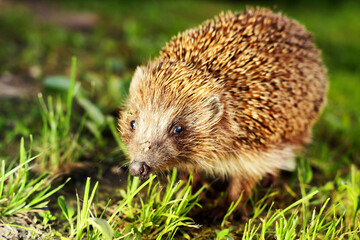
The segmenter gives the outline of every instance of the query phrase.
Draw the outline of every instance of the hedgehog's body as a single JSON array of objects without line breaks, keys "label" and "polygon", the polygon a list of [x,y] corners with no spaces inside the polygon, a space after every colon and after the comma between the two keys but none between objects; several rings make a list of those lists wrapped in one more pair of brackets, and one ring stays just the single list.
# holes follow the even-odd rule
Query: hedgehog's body
[{"label": "hedgehog's body", "polygon": [[326,85],[326,76],[319,51],[315,47],[308,32],[296,22],[271,11],[263,10],[248,10],[241,14],[232,14],[222,15],[205,23],[198,28],[187,31],[173,39],[161,52],[161,56],[148,66],[137,69],[130,87],[130,98],[119,122],[121,131],[132,161],[130,169],[134,175],[145,176],[150,172],[176,166],[187,168],[193,168],[230,178],[229,201],[236,200],[244,189],[248,194],[251,188],[263,175],[276,174],[303,144],[309,141],[312,125],[321,111],[325,99]]}]

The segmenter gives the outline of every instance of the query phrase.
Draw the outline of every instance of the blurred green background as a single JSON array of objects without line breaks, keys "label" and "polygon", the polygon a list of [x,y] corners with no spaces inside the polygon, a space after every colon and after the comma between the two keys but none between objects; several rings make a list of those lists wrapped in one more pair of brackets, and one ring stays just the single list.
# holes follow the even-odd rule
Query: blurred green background
[{"label": "blurred green background", "polygon": [[[205,20],[223,11],[242,11],[247,5],[269,7],[301,22],[313,33],[314,40],[323,53],[323,58],[328,70],[330,85],[328,105],[314,131],[314,143],[310,149],[310,156],[316,160],[312,163],[326,172],[334,172],[341,166],[346,167],[350,162],[360,164],[360,21],[360,1],[310,1],[306,0],[290,1],[143,1],[58,0],[60,1],[0,1],[0,158],[7,159],[16,156],[19,138],[33,133],[35,140],[41,129],[40,109],[37,96],[38,92],[55,95],[61,94],[67,88],[65,79],[70,75],[71,56],[78,57],[77,79],[81,84],[86,96],[103,115],[117,116],[117,109],[125,97],[132,73],[137,65],[144,64],[157,55],[162,46],[180,31],[197,26]],[[90,160],[117,161],[117,155],[113,154],[117,146],[108,129],[101,129],[101,134],[87,126],[88,137],[97,139],[84,157]],[[79,121],[85,110],[77,104],[72,118],[74,122]]]}]

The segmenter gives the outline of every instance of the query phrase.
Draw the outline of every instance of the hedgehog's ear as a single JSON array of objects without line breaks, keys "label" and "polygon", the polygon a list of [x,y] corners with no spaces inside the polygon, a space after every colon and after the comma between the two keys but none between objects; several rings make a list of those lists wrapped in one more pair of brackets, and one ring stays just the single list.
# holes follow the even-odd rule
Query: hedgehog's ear
[{"label": "hedgehog's ear", "polygon": [[217,124],[220,121],[224,111],[224,106],[219,95],[215,94],[210,97],[207,102],[206,107],[210,112],[209,118],[209,122],[213,125],[213,124]]},{"label": "hedgehog's ear", "polygon": [[130,86],[130,94],[132,94],[139,83],[144,77],[145,73],[145,67],[143,66],[138,66],[135,71],[133,75],[132,80]]}]

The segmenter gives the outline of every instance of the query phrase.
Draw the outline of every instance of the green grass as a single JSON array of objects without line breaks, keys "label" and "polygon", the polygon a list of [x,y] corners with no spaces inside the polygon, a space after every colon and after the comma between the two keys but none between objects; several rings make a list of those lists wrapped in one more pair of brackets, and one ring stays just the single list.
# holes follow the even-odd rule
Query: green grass
[{"label": "green grass", "polygon": [[[360,227],[360,218],[358,212],[359,203],[358,196],[360,196],[358,190],[358,186],[352,184],[359,180],[360,172],[353,167],[350,179],[338,179],[339,183],[338,189],[334,195],[324,200],[321,199],[327,195],[320,191],[323,188],[311,187],[310,193],[304,193],[302,198],[283,209],[272,210],[273,204],[268,211],[266,216],[261,219],[261,223],[257,223],[258,219],[254,218],[250,219],[246,225],[243,234],[243,239],[267,239],[268,236],[273,236],[277,239],[343,239],[359,239]],[[265,209],[260,203],[260,206],[254,206],[254,208]]]},{"label": "green grass", "polygon": [[22,137],[19,152],[19,162],[17,166],[12,165],[7,169],[5,169],[5,161],[1,160],[0,187],[0,217],[4,217],[30,211],[34,211],[45,208],[47,205],[49,197],[63,187],[68,180],[64,184],[52,189],[51,186],[50,172],[46,172],[36,177],[31,176],[29,172],[29,164],[35,159],[39,157],[39,155],[32,157],[31,154],[31,147],[27,154],[24,145],[24,140]]},{"label": "green grass", "polygon": [[81,122],[80,126],[74,135],[71,131],[71,122],[72,106],[76,89],[80,89],[78,84],[75,88],[76,66],[76,58],[73,57],[70,81],[67,93],[66,103],[65,107],[60,97],[57,97],[55,103],[51,95],[47,97],[47,105],[45,102],[41,92],[38,97],[41,108],[42,126],[43,126],[41,135],[42,137],[42,143],[38,150],[38,151],[43,153],[41,158],[39,158],[40,171],[48,169],[54,172],[58,170],[62,166],[76,161],[80,157],[79,136],[83,127],[85,118]]},{"label": "green grass", "polygon": [[[42,89],[38,97],[1,99],[0,120],[0,227],[11,226],[32,232],[38,237],[49,239],[57,237],[64,239],[254,239],[359,239],[360,233],[360,123],[360,98],[358,93],[360,74],[360,37],[359,16],[360,6],[357,2],[298,1],[295,8],[284,1],[277,3],[277,9],[300,21],[313,33],[316,44],[321,48],[328,71],[329,83],[328,104],[314,129],[313,143],[298,158],[298,166],[295,172],[280,176],[278,187],[265,189],[257,186],[246,204],[250,215],[248,221],[229,220],[232,208],[222,221],[200,220],[204,214],[207,219],[212,207],[204,205],[200,208],[199,192],[191,192],[191,177],[187,183],[177,180],[175,171],[167,177],[166,184],[153,177],[144,182],[132,177],[121,187],[109,186],[107,165],[116,166],[123,165],[126,161],[123,153],[127,152],[117,132],[116,119],[118,108],[125,99],[134,68],[156,56],[161,47],[177,32],[193,27],[223,10],[240,10],[245,8],[245,3],[192,1],[186,2],[133,2],[126,4],[114,1],[106,3],[94,0],[85,3],[81,1],[58,1],[56,9],[63,11],[88,11],[98,15],[98,23],[90,30],[74,30],[50,21],[39,22],[30,9],[20,2],[0,8],[0,77],[11,74],[23,78]],[[39,227],[22,226],[11,220],[19,214],[25,214],[31,218],[36,217]],[[98,163],[96,173],[63,171],[87,162]],[[69,174],[73,179],[64,186],[67,177],[53,178],[62,174]],[[31,139],[27,152],[23,139]],[[261,2],[258,4],[273,7],[273,3]],[[110,185],[118,180],[118,176],[110,180]]]},{"label": "green grass", "polygon": [[[171,178],[168,183],[164,192],[160,192],[160,183],[154,181],[155,175],[152,176],[140,186],[140,182],[139,178],[129,178],[126,190],[122,189],[121,194],[124,199],[119,202],[111,205],[109,201],[99,217],[93,201],[98,187],[98,181],[90,191],[90,178],[87,179],[83,198],[80,198],[77,194],[77,211],[67,204],[63,195],[58,198],[58,203],[69,225],[68,236],[64,236],[59,233],[56,234],[65,239],[107,239],[118,238],[122,236],[128,239],[140,239],[145,237],[152,239],[172,239],[179,229],[190,228],[200,228],[187,214],[194,206],[199,206],[198,202],[199,200],[198,196],[203,190],[203,188],[194,194],[192,193],[191,189],[192,175],[186,185],[183,181],[176,182],[177,172],[173,171]],[[138,193],[147,186],[146,196],[142,196]],[[108,208],[116,207],[111,215],[106,214]],[[90,225],[95,229],[90,231]]]},{"label": "green grass", "polygon": [[[126,216],[125,220],[129,222],[125,230],[131,232],[130,236],[135,238],[140,236],[152,239],[172,239],[179,228],[189,227],[198,228],[200,227],[191,218],[187,216],[190,210],[196,206],[200,206],[198,203],[199,199],[198,196],[204,189],[204,187],[193,194],[191,189],[192,177],[191,173],[186,185],[182,180],[177,182],[177,178],[176,170],[174,170],[163,193],[159,182],[156,183],[152,181],[149,184],[147,192],[144,198],[140,198],[139,201],[130,202],[122,212]],[[122,191],[122,195],[124,199],[128,199],[128,193],[133,191],[139,187],[138,179],[135,178],[127,192]]]}]

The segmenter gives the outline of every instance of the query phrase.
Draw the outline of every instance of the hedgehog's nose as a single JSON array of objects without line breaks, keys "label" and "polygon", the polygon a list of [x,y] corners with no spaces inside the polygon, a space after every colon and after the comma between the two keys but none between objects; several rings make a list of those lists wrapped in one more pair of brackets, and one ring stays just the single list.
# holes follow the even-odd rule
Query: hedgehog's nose
[{"label": "hedgehog's nose", "polygon": [[143,178],[147,176],[150,172],[150,167],[144,162],[134,161],[130,163],[129,169],[132,175],[135,176]]}]

